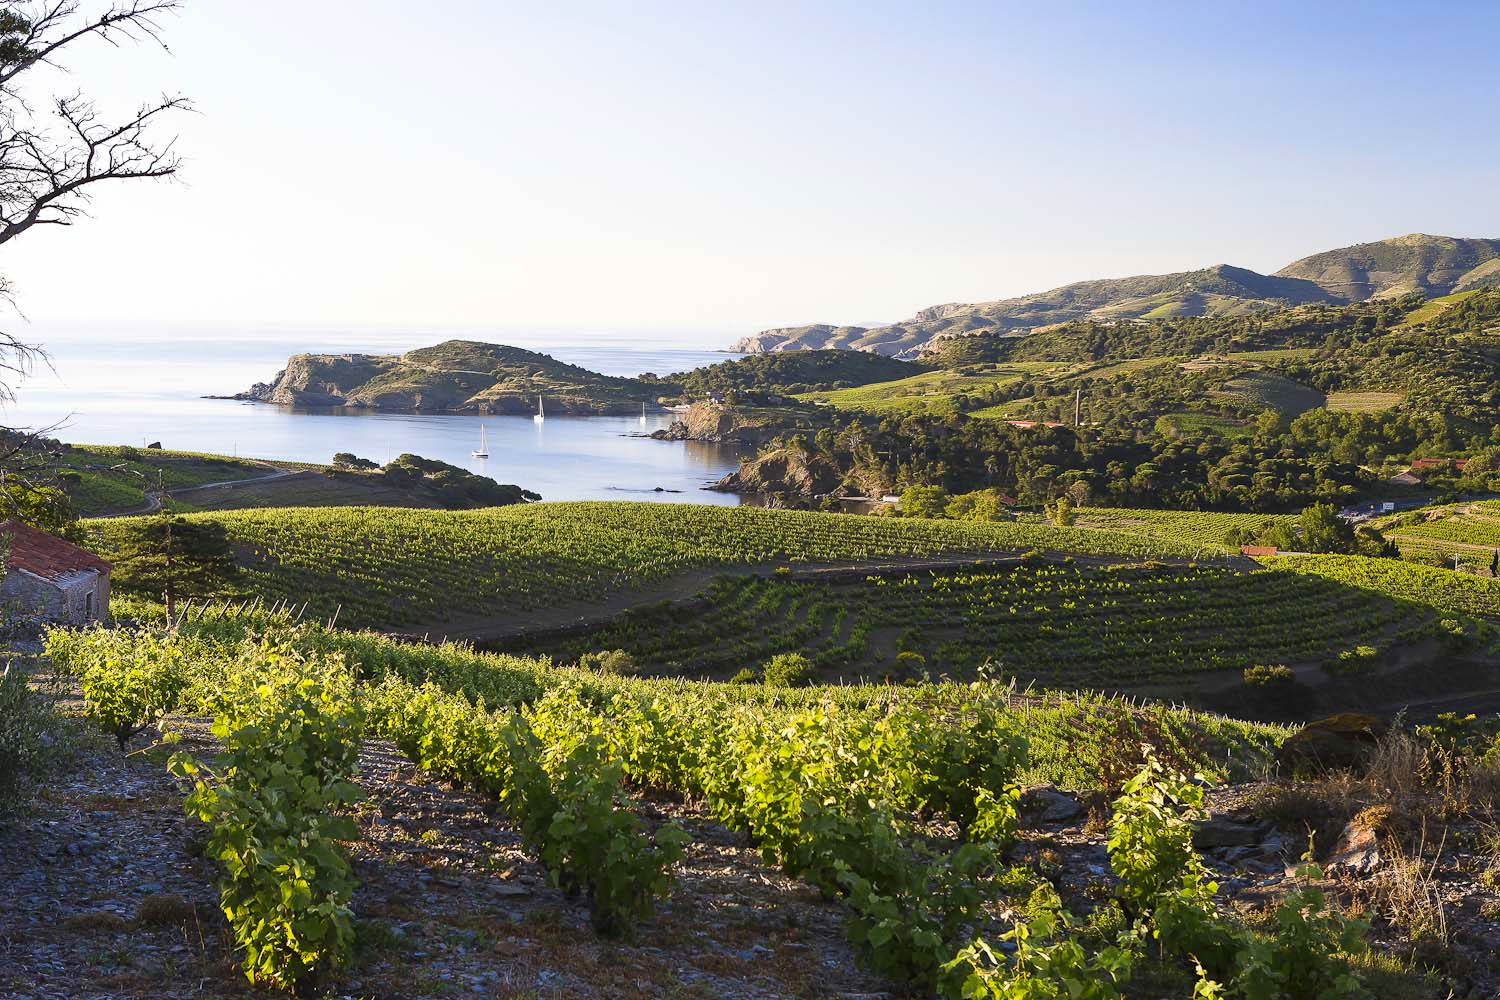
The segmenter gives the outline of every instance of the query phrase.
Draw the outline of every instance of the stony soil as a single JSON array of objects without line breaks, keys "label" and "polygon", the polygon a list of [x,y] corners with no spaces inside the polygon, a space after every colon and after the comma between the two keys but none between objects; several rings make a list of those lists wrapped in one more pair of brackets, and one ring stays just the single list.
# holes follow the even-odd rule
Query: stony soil
[{"label": "stony soil", "polygon": [[[368,796],[356,814],[363,838],[354,847],[359,948],[353,965],[331,987],[337,995],[365,997],[858,997],[888,995],[888,987],[860,971],[845,943],[839,906],[768,866],[738,837],[693,808],[672,802],[646,803],[649,819],[677,818],[694,836],[671,897],[631,940],[601,941],[589,926],[586,906],[547,886],[545,871],[524,853],[515,830],[491,817],[484,798],[434,785],[384,741],[371,740],[362,752],[360,781]],[[182,788],[165,772],[166,749],[145,750],[145,737],[123,758],[112,741],[88,737],[68,767],[38,796],[31,811],[0,833],[0,997],[35,1000],[260,996],[237,972],[213,885],[218,865],[200,855],[201,827],[182,813]],[[206,720],[173,720],[184,750],[207,755],[215,751]]]},{"label": "stony soil", "polygon": [[[360,944],[352,966],[312,995],[385,998],[446,997],[897,997],[903,992],[861,971],[844,941],[841,907],[767,865],[745,842],[692,805],[662,799],[642,803],[648,822],[677,819],[694,835],[670,899],[627,941],[602,941],[590,928],[585,905],[562,897],[483,797],[432,783],[384,741],[370,740],[362,752],[360,781],[368,796],[355,812],[362,838],[352,847],[359,887],[354,898]],[[200,855],[201,827],[182,813],[182,789],[165,771],[166,748],[149,749],[143,736],[128,757],[80,724],[76,751],[22,816],[0,831],[0,999],[259,997],[237,972],[213,886],[219,866]],[[1383,839],[1366,872],[1344,871],[1322,883],[1343,905],[1372,917],[1376,946],[1407,961],[1415,951],[1460,998],[1500,996],[1500,894],[1493,885],[1500,839],[1489,822],[1469,814],[1426,831],[1423,890],[1443,913],[1445,941],[1417,940],[1394,917],[1388,890],[1400,865]],[[1320,858],[1329,860],[1347,814],[1365,805],[1358,793],[1325,785],[1238,786],[1210,791],[1213,818],[1199,834],[1226,903],[1253,918],[1302,883],[1294,868],[1307,843],[1306,821],[1321,826]],[[1053,881],[1076,909],[1107,897],[1112,886],[1099,801],[1040,787],[1025,795],[1024,830],[1012,858]],[[184,750],[210,756],[216,748],[205,719],[172,720]],[[1315,804],[1299,811],[1284,805],[1301,791]]]}]

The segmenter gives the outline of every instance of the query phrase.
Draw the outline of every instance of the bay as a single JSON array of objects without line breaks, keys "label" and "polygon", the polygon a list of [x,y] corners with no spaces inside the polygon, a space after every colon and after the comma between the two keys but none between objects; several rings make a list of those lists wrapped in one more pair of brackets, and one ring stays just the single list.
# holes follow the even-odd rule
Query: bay
[{"label": "bay", "polygon": [[[447,339],[438,335],[293,332],[271,335],[229,332],[164,335],[61,330],[39,338],[51,354],[52,368],[35,372],[19,387],[17,403],[7,406],[3,423],[12,427],[51,428],[50,435],[69,443],[145,445],[154,441],[169,449],[324,463],[343,450],[382,463],[406,452],[437,459],[540,493],[547,500],[628,499],[734,505],[741,501],[734,495],[702,490],[737,467],[742,451],[735,445],[655,441],[644,435],[671,425],[671,413],[626,417],[548,417],[476,416],[295,408],[200,397],[242,391],[255,382],[270,381],[294,352],[394,353]],[[564,361],[609,375],[666,374],[739,357],[660,341],[584,339],[562,343],[472,335],[468,337],[540,350]],[[474,459],[483,425],[490,458]]]}]

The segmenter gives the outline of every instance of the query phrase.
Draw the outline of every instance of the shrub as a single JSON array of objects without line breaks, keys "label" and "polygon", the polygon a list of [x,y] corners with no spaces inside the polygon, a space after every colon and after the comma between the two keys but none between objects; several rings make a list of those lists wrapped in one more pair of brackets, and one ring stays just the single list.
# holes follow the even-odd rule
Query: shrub
[{"label": "shrub", "polygon": [[1002,938],[1004,950],[993,948],[980,938],[975,940],[942,968],[950,994],[970,1000],[1123,1000],[1121,986],[1129,981],[1134,964],[1140,957],[1139,942],[1126,934],[1119,942],[1088,953],[1074,931],[1074,923],[1050,889],[1040,905],[1030,906],[1030,920],[1018,921]]},{"label": "shrub", "polygon": [[812,662],[802,653],[779,653],[766,663],[762,670],[764,681],[768,685],[789,687],[806,684],[814,678],[815,672]]},{"label": "shrub", "polygon": [[894,676],[901,679],[915,679],[921,677],[926,667],[926,659],[922,654],[909,650],[898,652],[895,662]]},{"label": "shrub", "polygon": [[45,769],[47,734],[55,720],[55,715],[49,705],[29,687],[23,675],[8,668],[0,672],[0,818],[7,816],[26,798],[30,789]]},{"label": "shrub", "polygon": [[1291,685],[1294,681],[1294,674],[1290,667],[1283,665],[1255,665],[1247,668],[1243,671],[1244,682],[1247,686],[1256,687],[1278,687]]},{"label": "shrub", "polygon": [[747,667],[739,669],[729,680],[728,683],[739,685],[757,683],[759,680],[759,676],[755,670]]},{"label": "shrub", "polygon": [[[123,754],[131,737],[152,726],[159,726],[165,716],[175,710],[186,682],[182,661],[181,647],[165,639],[144,636],[132,644],[114,644],[98,647],[94,657],[80,664],[77,671],[80,685],[85,700],[84,714],[116,738]],[[49,637],[49,650],[53,646],[52,633]]]},{"label": "shrub", "polygon": [[1340,651],[1337,656],[1325,661],[1324,670],[1331,675],[1350,675],[1362,673],[1372,668],[1379,656],[1379,650],[1375,647],[1362,644],[1353,648]]},{"label": "shrub", "polygon": [[266,649],[235,678],[212,730],[226,745],[217,773],[186,754],[173,755],[169,768],[195,784],[185,803],[188,812],[210,826],[208,854],[224,862],[220,899],[249,981],[291,987],[312,972],[344,964],[353,944],[354,920],[350,902],[355,883],[350,864],[338,842],[357,839],[359,830],[343,811],[361,797],[353,780],[363,719],[341,659],[308,662],[285,650]]},{"label": "shrub", "polygon": [[631,654],[623,649],[617,649],[610,651],[602,651],[586,653],[581,656],[578,663],[580,668],[608,675],[630,675],[636,672],[636,663]]}]

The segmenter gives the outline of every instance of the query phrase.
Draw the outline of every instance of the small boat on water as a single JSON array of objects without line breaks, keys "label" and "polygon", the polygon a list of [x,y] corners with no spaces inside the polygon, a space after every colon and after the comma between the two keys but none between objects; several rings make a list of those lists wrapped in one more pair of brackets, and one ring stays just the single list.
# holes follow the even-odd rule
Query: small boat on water
[{"label": "small boat on water", "polygon": [[540,423],[545,420],[544,403],[543,397],[539,395],[538,400],[538,410],[533,418],[535,422]]},{"label": "small boat on water", "polygon": [[472,457],[484,459],[488,459],[489,455],[487,449],[484,425],[481,425],[480,443],[478,448],[471,453]]},{"label": "small boat on water", "polygon": [[641,414],[639,420],[640,426],[645,426],[647,423],[646,403],[643,401]]}]

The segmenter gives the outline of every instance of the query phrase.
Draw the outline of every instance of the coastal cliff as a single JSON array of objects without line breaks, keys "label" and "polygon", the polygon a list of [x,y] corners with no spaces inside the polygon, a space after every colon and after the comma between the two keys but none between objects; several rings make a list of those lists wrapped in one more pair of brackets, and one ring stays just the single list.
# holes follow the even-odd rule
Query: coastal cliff
[{"label": "coastal cliff", "polygon": [[710,442],[731,442],[761,444],[790,431],[812,427],[810,415],[805,412],[785,407],[745,407],[706,402],[693,403],[668,429],[655,431],[650,437],[660,440],[686,440]]}]

